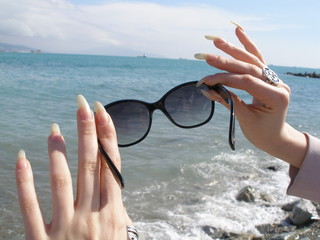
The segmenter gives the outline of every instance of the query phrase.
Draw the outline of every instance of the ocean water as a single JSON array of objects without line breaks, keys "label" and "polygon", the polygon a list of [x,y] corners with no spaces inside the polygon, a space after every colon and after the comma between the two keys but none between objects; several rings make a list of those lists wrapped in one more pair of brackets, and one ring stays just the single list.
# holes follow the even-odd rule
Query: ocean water
[{"label": "ocean water", "polygon": [[[207,125],[190,130],[180,129],[174,126],[159,112],[155,112],[151,132],[143,142],[132,147],[121,149],[124,176],[126,185],[123,195],[128,212],[137,227],[147,239],[165,240],[200,239],[212,239],[203,232],[202,227],[207,225],[238,233],[247,232],[257,233],[256,225],[281,221],[286,215],[279,206],[294,199],[285,194],[288,181],[286,164],[254,148],[243,136],[238,125],[236,125],[236,151],[230,150],[227,139],[229,112],[218,104],[213,118]],[[91,105],[97,100],[106,104],[112,101],[127,98],[139,99],[152,102],[157,100],[172,87],[187,81],[198,80],[207,75],[218,72],[201,61],[123,57],[67,55],[57,54],[34,54],[0,53],[0,60],[0,164],[0,239],[24,239],[23,224],[17,200],[14,172],[17,151],[24,148],[33,168],[39,200],[46,220],[51,221],[51,201],[48,171],[47,146],[47,137],[52,123],[57,121],[66,140],[70,167],[74,181],[76,179],[77,159],[77,140],[75,114],[77,108],[76,99],[77,94],[83,94]],[[284,72],[308,72],[320,70],[288,67],[272,66],[282,79],[291,86],[292,94],[287,121],[296,128],[316,136],[320,135],[319,79],[303,78],[285,75]],[[240,189],[248,185],[253,186],[259,194],[267,194],[272,200],[271,205],[259,200],[255,203],[236,202],[235,197]],[[250,102],[250,96],[235,90],[246,101]],[[268,170],[268,166],[276,166],[279,170],[275,172]]]}]

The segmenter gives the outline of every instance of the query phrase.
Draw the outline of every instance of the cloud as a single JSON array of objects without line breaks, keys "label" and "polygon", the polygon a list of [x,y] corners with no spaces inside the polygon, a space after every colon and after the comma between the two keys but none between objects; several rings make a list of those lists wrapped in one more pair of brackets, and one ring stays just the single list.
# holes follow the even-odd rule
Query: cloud
[{"label": "cloud", "polygon": [[111,2],[93,5],[76,5],[64,0],[17,0],[15,1],[0,1],[0,8],[7,10],[0,13],[0,36],[15,43],[21,44],[25,42],[30,43],[35,47],[43,47],[50,51],[75,51],[106,46],[113,46],[153,53],[164,56],[171,57],[186,55],[185,49],[191,48],[200,44],[203,40],[202,35],[210,33],[217,34],[226,29],[231,29],[230,19],[243,18],[223,10],[205,5],[181,6],[163,6],[154,3],[138,2],[131,3],[127,2]]},{"label": "cloud", "polygon": [[[281,15],[277,16],[273,13],[263,14],[258,11],[244,11],[233,8],[233,11],[198,2],[185,4],[166,5],[141,1],[131,2],[127,1],[102,1],[98,3],[82,5],[77,5],[65,0],[23,0],[5,1],[0,1],[0,42],[25,45],[50,52],[83,53],[122,55],[133,55],[146,53],[151,56],[156,56],[174,58],[193,58],[193,54],[197,52],[205,52],[222,53],[211,46],[213,44],[205,40],[203,36],[209,34],[223,37],[232,42],[238,42],[234,35],[234,26],[230,25],[230,20],[234,20],[244,25],[246,30],[254,33],[254,40],[261,48],[267,60],[274,64],[304,65],[309,62],[313,64],[320,61],[318,55],[313,55],[313,60],[306,57],[302,63],[302,58],[285,58],[290,54],[295,53],[300,56],[319,48],[313,43],[306,44],[304,49],[295,47],[301,45],[304,40],[296,36],[295,30],[299,31],[311,23],[298,23],[287,17]],[[281,22],[277,20],[279,16],[287,19]],[[289,38],[291,45],[286,44]]]}]

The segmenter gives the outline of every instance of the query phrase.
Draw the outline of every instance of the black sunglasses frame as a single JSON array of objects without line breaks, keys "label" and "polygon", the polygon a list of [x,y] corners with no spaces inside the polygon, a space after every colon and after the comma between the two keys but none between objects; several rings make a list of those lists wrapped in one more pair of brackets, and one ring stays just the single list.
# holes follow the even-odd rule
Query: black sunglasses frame
[{"label": "black sunglasses frame", "polygon": [[[170,90],[157,101],[152,103],[150,103],[138,100],[130,99],[116,101],[111,103],[104,106],[107,112],[110,107],[117,104],[129,102],[136,102],[141,104],[145,106],[149,111],[149,125],[147,130],[145,134],[138,140],[128,144],[118,144],[119,147],[128,147],[136,144],[144,140],[149,133],[151,128],[153,112],[156,110],[161,110],[164,114],[172,123],[178,127],[187,129],[189,128],[193,128],[201,126],[207,123],[212,119],[214,112],[215,107],[215,103],[213,100],[212,103],[211,112],[207,119],[204,122],[190,126],[184,126],[176,123],[166,109],[164,104],[167,97],[173,92],[180,88],[190,85],[196,85],[198,81],[190,81],[192,82],[187,82],[179,85],[175,87]],[[231,150],[235,150],[235,123],[234,108],[234,104],[233,99],[229,92],[226,88],[219,84],[212,86],[206,86],[210,89],[215,90],[222,98],[227,104],[230,104],[230,114],[229,135],[228,139]]]},{"label": "black sunglasses frame", "polygon": [[[173,92],[182,87],[190,85],[196,85],[198,81],[191,81],[179,85],[170,90],[159,100],[153,103],[148,103],[143,101],[135,100],[122,100],[110,103],[104,106],[108,113],[108,108],[116,104],[127,102],[137,102],[141,103],[146,106],[149,111],[149,125],[147,130],[145,134],[138,140],[132,143],[128,144],[117,144],[121,147],[126,147],[131,146],[140,142],[145,139],[151,129],[153,112],[158,109],[162,111],[169,120],[175,125],[181,128],[193,128],[201,126],[207,123],[212,119],[214,112],[215,107],[215,103],[213,100],[210,114],[208,118],[203,122],[195,125],[189,126],[184,126],[176,123],[167,111],[164,106],[165,99]],[[235,126],[234,103],[233,98],[227,89],[218,83],[217,85],[212,86],[208,86],[207,85],[208,89],[215,90],[222,98],[226,103],[230,105],[230,114],[229,131],[228,138],[229,144],[232,150],[235,150]],[[123,178],[121,174],[109,156],[104,149],[102,145],[98,139],[99,150],[103,156],[107,164],[115,178],[121,188],[124,188],[124,182]]]}]

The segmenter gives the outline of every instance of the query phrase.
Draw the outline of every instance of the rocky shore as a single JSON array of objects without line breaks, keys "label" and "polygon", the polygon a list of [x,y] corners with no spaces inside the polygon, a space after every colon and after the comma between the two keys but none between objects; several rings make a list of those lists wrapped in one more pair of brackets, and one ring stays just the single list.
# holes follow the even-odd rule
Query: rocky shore
[{"label": "rocky shore", "polygon": [[[278,223],[270,224],[263,224],[254,227],[258,230],[259,234],[246,233],[240,234],[225,231],[208,225],[202,226],[202,230],[213,239],[244,240],[316,240],[320,240],[320,223],[319,219],[320,209],[320,204],[315,203],[304,199],[300,199],[294,202],[291,202],[279,207],[287,213],[287,217]],[[255,202],[262,202],[267,206],[271,206],[276,203],[272,203],[271,197],[260,193],[250,186],[246,186],[238,192],[238,193],[235,197],[237,201],[244,201],[250,204],[255,204]],[[273,170],[273,167],[269,168]]]},{"label": "rocky shore", "polygon": [[306,73],[296,73],[288,72],[285,74],[290,75],[302,77],[313,78],[320,78],[320,74],[315,73],[317,72],[310,73],[304,72]]}]

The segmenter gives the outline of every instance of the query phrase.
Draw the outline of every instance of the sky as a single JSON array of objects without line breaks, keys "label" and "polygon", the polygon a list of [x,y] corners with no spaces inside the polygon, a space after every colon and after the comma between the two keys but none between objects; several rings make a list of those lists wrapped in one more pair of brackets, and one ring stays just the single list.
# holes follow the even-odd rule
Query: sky
[{"label": "sky", "polygon": [[234,21],[240,24],[260,49],[268,64],[303,67],[320,68],[320,0],[270,0],[266,1],[248,0],[134,0],[121,1],[113,0],[0,0],[0,42],[18,45],[24,45],[48,52],[56,53],[94,54],[111,55],[134,56],[145,54],[151,57],[193,59],[194,54],[199,52],[217,54],[223,54],[213,46],[211,41],[205,40],[204,35],[219,36],[241,47],[234,34],[234,26],[229,21]]}]

